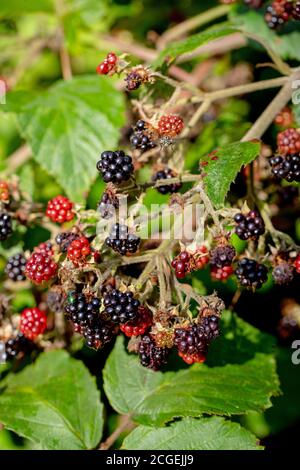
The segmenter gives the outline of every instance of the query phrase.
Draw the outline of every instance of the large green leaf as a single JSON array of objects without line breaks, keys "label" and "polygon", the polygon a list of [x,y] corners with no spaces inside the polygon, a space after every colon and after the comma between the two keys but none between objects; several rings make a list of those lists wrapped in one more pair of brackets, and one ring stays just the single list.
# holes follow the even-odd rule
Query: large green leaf
[{"label": "large green leaf", "polygon": [[238,424],[231,422],[219,417],[211,417],[199,419],[186,418],[180,421],[173,423],[169,427],[157,428],[144,426],[140,426],[131,432],[125,439],[121,448],[128,450],[257,450],[263,448],[258,446],[256,437]]},{"label": "large green leaf", "polygon": [[[73,79],[69,81],[59,82],[48,91],[39,95],[26,93],[9,94],[4,110],[18,112],[18,119],[22,135],[27,141],[31,147],[34,159],[49,173],[53,176],[64,189],[69,197],[76,201],[82,201],[97,173],[95,166],[100,152],[106,149],[113,149],[117,144],[119,136],[119,130],[124,122],[124,100],[122,94],[116,91],[110,81],[96,76],[86,76]],[[20,98],[20,104],[16,103]]]},{"label": "large green leaf", "polygon": [[190,36],[186,39],[179,41],[174,42],[163,49],[159,56],[155,61],[153,65],[154,67],[158,67],[162,66],[166,59],[169,63],[178,57],[179,55],[190,52],[204,44],[209,42],[220,38],[230,34],[236,31],[236,29],[226,22],[216,26],[211,27],[206,30],[196,34]]},{"label": "large green leaf", "polygon": [[208,156],[201,159],[205,164],[204,170],[205,175],[204,180],[206,187],[206,192],[214,206],[219,207],[223,205],[231,184],[235,179],[242,166],[248,164],[252,161],[259,155],[260,147],[260,143],[250,142],[238,142],[226,145],[218,149]]},{"label": "large green leaf", "polygon": [[[228,364],[224,366],[211,367],[205,364],[198,364],[176,372],[154,372],[141,367],[136,356],[127,354],[121,338],[119,338],[112,353],[107,361],[104,371],[104,388],[111,404],[119,413],[124,414],[130,413],[136,421],[146,425],[153,424],[161,425],[175,417],[198,416],[204,413],[221,415],[242,414],[251,410],[262,410],[271,406],[270,397],[278,392],[278,380],[275,370],[275,361],[271,354],[257,351],[266,351],[259,343],[263,341],[263,334],[260,339],[254,336],[250,326],[246,341],[249,350],[248,355],[242,352],[241,360],[237,360],[238,364]],[[232,344],[236,340],[239,333],[234,334],[234,329],[231,335]],[[238,357],[239,349],[232,348],[233,357]],[[217,353],[211,364],[220,362]],[[221,343],[220,347],[225,346],[218,339],[214,347],[218,348],[217,342]],[[231,336],[227,335],[228,342]],[[271,346],[269,342],[268,351]]]},{"label": "large green leaf", "polygon": [[40,1],[32,0],[11,0],[7,1],[0,1],[0,16],[9,15],[13,14],[13,15],[26,13],[45,12],[51,12],[53,9],[53,0],[38,0]]},{"label": "large green leaf", "polygon": [[0,397],[0,422],[18,434],[38,443],[45,449],[69,450],[94,448],[101,439],[103,421],[102,417],[103,407],[99,399],[99,394],[95,381],[81,362],[73,359],[64,351],[54,351],[41,354],[35,364],[26,367],[25,370],[15,375],[10,374],[2,384],[6,387]]}]

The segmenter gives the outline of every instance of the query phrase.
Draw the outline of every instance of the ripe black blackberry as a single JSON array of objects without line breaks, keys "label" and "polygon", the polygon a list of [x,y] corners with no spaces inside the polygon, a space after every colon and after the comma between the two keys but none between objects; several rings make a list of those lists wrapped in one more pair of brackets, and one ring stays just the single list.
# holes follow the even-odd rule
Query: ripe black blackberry
[{"label": "ripe black blackberry", "polygon": [[67,301],[65,306],[65,310],[68,315],[69,319],[76,325],[81,328],[92,325],[98,319],[99,315],[99,311],[101,303],[97,297],[94,297],[88,300],[85,295],[81,293],[77,293],[72,291],[68,294]]},{"label": "ripe black blackberry", "polygon": [[289,182],[294,182],[292,181],[300,182],[300,157],[299,153],[294,155],[288,155],[284,157],[279,155],[269,158],[269,162],[272,168],[272,172],[276,177],[280,179],[284,179]]},{"label": "ripe black blackberry", "polygon": [[156,344],[154,339],[149,335],[143,335],[141,341],[139,345],[138,353],[141,365],[148,368],[156,371],[160,369],[163,365],[167,363],[167,359],[170,351],[170,349],[163,347],[158,347]]},{"label": "ripe black blackberry", "polygon": [[209,315],[211,316],[206,316],[202,318],[201,319],[200,325],[204,330],[204,335],[207,340],[209,343],[220,335],[219,322],[219,317],[216,315]]},{"label": "ripe black blackberry", "polygon": [[[175,173],[169,168],[166,168],[166,169],[159,171],[154,175],[153,174],[152,180],[155,182],[159,180],[165,180],[170,179],[175,177]],[[178,191],[181,187],[181,183],[174,183],[176,184],[165,185],[161,185],[156,187],[157,191],[164,195],[170,193],[174,193]]]},{"label": "ripe black blackberry", "polygon": [[267,281],[268,274],[268,270],[266,266],[262,264],[259,264],[256,260],[247,258],[242,258],[238,263],[235,273],[239,281],[242,286],[247,287],[260,288],[263,283]]},{"label": "ripe black blackberry", "polygon": [[7,239],[12,233],[12,221],[11,217],[6,211],[2,211],[0,214],[0,241],[3,241]]},{"label": "ripe black blackberry", "polygon": [[104,313],[112,322],[117,323],[122,323],[122,324],[135,319],[138,315],[138,311],[140,304],[139,300],[135,299],[132,292],[128,291],[122,292],[116,288],[105,293],[103,297],[103,301],[105,309]]},{"label": "ripe black blackberry", "polygon": [[119,207],[119,202],[118,198],[109,191],[105,191],[102,196],[97,206],[99,211],[102,218],[107,219],[108,219],[114,216],[116,211]]},{"label": "ripe black blackberry", "polygon": [[125,154],[122,150],[114,151],[104,151],[101,155],[100,160],[98,161],[96,166],[98,171],[102,174],[103,179],[106,183],[110,182],[118,184],[128,180],[133,173],[134,169],[131,157]]},{"label": "ripe black blackberry", "polygon": [[274,280],[276,284],[282,285],[287,284],[293,281],[294,277],[294,269],[293,265],[292,265],[287,262],[282,262],[276,266],[273,270],[272,275]]},{"label": "ripe black blackberry", "polygon": [[57,235],[55,239],[56,243],[59,247],[59,251],[64,253],[67,252],[68,248],[72,242],[80,236],[79,234],[72,232],[62,232]]},{"label": "ripe black blackberry", "polygon": [[259,238],[265,231],[265,225],[263,220],[258,211],[253,210],[246,215],[239,213],[235,215],[234,220],[236,224],[235,232],[241,240],[246,240],[250,239],[254,240]]},{"label": "ripe black blackberry", "polygon": [[26,353],[32,351],[35,347],[33,342],[27,339],[22,333],[18,333],[16,336],[11,338],[6,341],[5,346],[5,350],[6,358],[7,360],[11,360],[15,358],[21,353]]},{"label": "ripe black blackberry", "polygon": [[155,147],[155,142],[151,141],[151,137],[148,131],[147,126],[145,121],[141,120],[138,120],[134,128],[134,132],[132,134],[130,138],[130,141],[132,145],[135,149],[140,149],[142,153],[150,149]]},{"label": "ripe black blackberry", "polygon": [[117,223],[112,226],[111,231],[109,237],[106,238],[105,242],[107,246],[111,248],[116,252],[122,255],[126,255],[128,253],[135,253],[139,246],[141,240],[137,235],[130,233],[128,227],[124,225]]},{"label": "ripe black blackberry", "polygon": [[19,253],[9,258],[5,268],[5,271],[9,279],[15,282],[22,281],[26,279],[25,272],[26,259],[23,253]]},{"label": "ripe black blackberry", "polygon": [[105,344],[109,343],[114,337],[117,331],[116,326],[110,322],[105,321],[99,318],[93,322],[91,326],[86,327],[83,332],[83,335],[86,341],[87,346],[94,349],[98,349],[102,348]]},{"label": "ripe black blackberry", "polygon": [[180,353],[187,354],[191,356],[197,354],[202,354],[206,355],[208,348],[208,341],[207,336],[205,332],[205,328],[200,324],[194,324],[185,328],[176,328],[175,331],[174,343]]},{"label": "ripe black blackberry", "polygon": [[231,265],[233,260],[236,255],[236,252],[234,248],[230,245],[220,245],[213,249],[210,254],[210,261],[211,265],[215,267],[222,268],[225,266],[229,266]]}]

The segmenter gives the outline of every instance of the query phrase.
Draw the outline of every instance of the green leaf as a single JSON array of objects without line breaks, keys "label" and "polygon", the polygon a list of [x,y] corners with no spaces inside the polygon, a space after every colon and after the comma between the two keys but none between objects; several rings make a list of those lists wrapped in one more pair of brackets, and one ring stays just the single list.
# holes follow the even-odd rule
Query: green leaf
[{"label": "green leaf", "polygon": [[173,423],[169,427],[157,428],[143,426],[139,426],[128,435],[123,442],[122,449],[129,450],[258,450],[263,448],[258,446],[256,437],[251,433],[236,423],[231,422],[219,417],[211,417],[199,419],[186,418],[180,421]]},{"label": "green leaf", "polygon": [[82,449],[92,449],[98,444],[101,438],[103,423],[103,407],[99,400],[99,394],[95,381],[81,362],[73,359],[65,351],[53,351],[42,354],[33,365],[28,366],[21,372],[15,375],[11,374],[0,384],[6,387],[0,397],[0,421],[9,429],[41,445],[43,449],[71,450]]},{"label": "green leaf", "polygon": [[[101,151],[115,148],[119,138],[119,130],[124,122],[124,100],[122,94],[116,91],[110,81],[96,76],[85,76],[57,83],[48,91],[39,95],[27,93],[23,94],[19,108],[14,93],[9,94],[7,101],[7,110],[18,111],[18,119],[22,135],[28,142],[31,147],[34,159],[49,173],[53,176],[64,189],[69,197],[75,201],[82,202],[91,184],[97,175],[95,166]],[[20,98],[19,92],[16,98]]]},{"label": "green leaf", "polygon": [[177,372],[156,372],[143,368],[139,363],[137,357],[126,353],[121,338],[118,339],[114,349],[107,361],[104,371],[104,389],[113,408],[121,414],[131,413],[136,421],[146,425],[153,424],[160,425],[176,417],[199,416],[204,413],[223,415],[242,414],[251,410],[265,409],[271,406],[270,396],[278,392],[278,381],[275,369],[275,360],[271,355],[259,353],[255,354],[253,358],[240,364],[229,364],[223,367],[210,367],[205,364],[197,364]]},{"label": "green leaf", "polygon": [[252,142],[236,142],[224,146],[218,149],[208,156],[201,159],[206,165],[203,170],[206,176],[203,178],[206,185],[206,192],[214,206],[219,207],[223,205],[231,184],[235,179],[242,166],[248,164],[258,156],[260,151],[260,144]]},{"label": "green leaf", "polygon": [[0,16],[21,14],[43,12],[49,12],[53,11],[53,0],[38,0],[40,1],[32,0],[11,0],[5,1],[0,2]]},{"label": "green leaf", "polygon": [[237,30],[229,24],[230,23],[225,22],[207,29],[199,33],[190,36],[186,39],[172,43],[163,50],[153,64],[153,67],[157,68],[162,66],[167,58],[168,64],[179,56],[179,55],[190,52],[204,44],[214,40],[225,36],[231,34]]}]

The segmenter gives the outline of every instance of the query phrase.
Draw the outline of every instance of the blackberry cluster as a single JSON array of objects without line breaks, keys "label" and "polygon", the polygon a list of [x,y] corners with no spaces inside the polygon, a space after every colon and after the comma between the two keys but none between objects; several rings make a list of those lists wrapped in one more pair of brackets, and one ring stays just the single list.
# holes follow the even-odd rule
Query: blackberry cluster
[{"label": "blackberry cluster", "polygon": [[[155,182],[159,180],[165,180],[173,178],[176,176],[174,172],[169,167],[165,169],[157,172],[151,179]],[[157,191],[164,195],[170,193],[174,193],[178,191],[181,187],[181,183],[174,183],[176,184],[164,185],[160,185],[156,187]]]},{"label": "blackberry cluster", "polygon": [[265,231],[265,225],[263,219],[257,211],[254,210],[249,212],[249,213],[245,215],[241,213],[236,214],[234,218],[236,224],[235,232],[241,240],[249,240],[247,239],[257,240]]},{"label": "blackberry cluster", "polygon": [[6,341],[5,345],[5,349],[6,359],[9,360],[15,359],[20,353],[25,353],[30,351],[34,348],[34,344],[29,340],[21,333],[18,333],[16,336],[11,338]]},{"label": "blackberry cluster", "polygon": [[119,207],[119,202],[118,198],[109,192],[105,191],[102,196],[98,204],[98,211],[99,211],[102,218],[107,219],[108,219],[114,216],[116,211]]},{"label": "blackberry cluster", "polygon": [[4,211],[0,213],[0,241],[3,241],[7,239],[12,233],[12,221],[11,216],[6,212]]},{"label": "blackberry cluster", "polygon": [[143,335],[149,328],[152,324],[153,319],[150,310],[142,306],[139,307],[138,316],[133,320],[125,323],[120,326],[120,330],[128,337]]},{"label": "blackberry cluster", "polygon": [[283,262],[279,264],[273,269],[272,275],[275,283],[281,285],[287,284],[293,281],[294,277],[294,267],[290,264],[286,262]]},{"label": "blackberry cluster", "polygon": [[5,271],[9,279],[15,282],[22,281],[26,279],[25,272],[26,260],[25,256],[21,253],[19,253],[9,258],[5,268]]},{"label": "blackberry cluster", "polygon": [[213,267],[222,268],[226,266],[230,266],[231,265],[233,260],[236,255],[236,252],[234,248],[230,245],[220,245],[213,249],[210,254],[210,262]]},{"label": "blackberry cluster", "polygon": [[163,365],[167,363],[167,359],[170,351],[170,349],[163,347],[158,347],[155,342],[154,338],[150,335],[144,335],[141,340],[139,346],[138,353],[141,365],[148,368],[156,371],[160,369]]},{"label": "blackberry cluster", "polygon": [[267,281],[268,274],[268,270],[266,266],[262,264],[259,264],[256,260],[247,258],[242,258],[238,263],[235,273],[239,281],[242,286],[247,287],[260,288],[263,283]]},{"label": "blackberry cluster", "polygon": [[103,179],[106,183],[110,182],[115,183],[121,183],[128,180],[133,173],[134,169],[131,157],[125,154],[122,150],[114,151],[104,151],[101,155],[101,157],[96,166],[98,171],[102,174]]},{"label": "blackberry cluster", "polygon": [[147,125],[145,121],[141,120],[137,121],[132,134],[130,138],[130,141],[132,145],[135,149],[139,149],[142,153],[155,147],[155,144],[151,139],[147,129]]},{"label": "blackberry cluster", "polygon": [[288,128],[277,135],[277,139],[278,153],[282,155],[290,155],[299,154],[300,150],[300,132],[296,129],[292,128]]},{"label": "blackberry cluster", "polygon": [[187,251],[183,251],[173,260],[171,264],[174,269],[175,269],[175,273],[177,278],[180,279],[184,278],[191,270],[190,264],[191,256]]},{"label": "blackberry cluster", "polygon": [[109,237],[106,238],[105,242],[107,246],[111,248],[116,252],[122,255],[126,255],[128,253],[135,253],[138,249],[141,240],[137,235],[130,233],[128,227],[124,225],[117,223],[112,226],[111,231]]},{"label": "blackberry cluster", "polygon": [[98,318],[92,326],[88,326],[84,329],[83,333],[87,346],[95,349],[99,349],[111,341],[114,337],[116,333],[116,327],[112,323],[102,320]]},{"label": "blackberry cluster", "polygon": [[300,182],[300,154],[294,155],[288,155],[284,157],[279,155],[270,158],[269,162],[271,166],[271,171],[277,178],[284,179],[289,182],[294,182],[292,181]]},{"label": "blackberry cluster", "polygon": [[112,289],[114,290],[109,291],[104,294],[103,301],[105,309],[104,313],[112,322],[124,324],[126,322],[135,320],[138,316],[140,304],[139,300],[135,299],[132,292],[128,291],[123,293],[117,289]]},{"label": "blackberry cluster", "polygon": [[55,239],[56,242],[59,247],[59,251],[63,253],[67,252],[68,249],[71,243],[75,240],[79,238],[79,234],[72,232],[62,232],[57,235]]},{"label": "blackberry cluster", "polygon": [[270,29],[276,29],[280,27],[286,23],[292,16],[294,7],[292,2],[288,0],[274,0],[267,8],[265,15],[265,20],[267,24]]}]

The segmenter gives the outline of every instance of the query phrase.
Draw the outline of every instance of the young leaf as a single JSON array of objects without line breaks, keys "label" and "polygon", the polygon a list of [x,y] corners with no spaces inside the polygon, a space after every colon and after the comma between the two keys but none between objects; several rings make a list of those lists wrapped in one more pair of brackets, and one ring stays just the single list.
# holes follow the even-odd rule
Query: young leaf
[{"label": "young leaf", "polygon": [[108,149],[114,149],[119,139],[119,130],[124,122],[124,101],[122,95],[116,91],[109,80],[91,76],[85,76],[66,81],[57,83],[48,91],[39,95],[23,94],[19,108],[17,102],[20,97],[20,92],[15,99],[13,92],[9,94],[5,108],[9,111],[17,111],[21,133],[31,147],[34,159],[49,173],[54,177],[72,200],[80,202],[84,200],[84,195],[97,175],[95,166],[101,151]]},{"label": "young leaf", "polygon": [[167,427],[157,428],[143,426],[139,426],[128,435],[123,442],[122,449],[129,450],[231,450],[256,450],[263,449],[258,444],[255,436],[237,423],[231,422],[219,417],[211,417],[198,419],[186,418],[174,423]]},{"label": "young leaf", "polygon": [[95,381],[81,362],[73,359],[65,351],[53,351],[42,354],[33,365],[28,366],[21,372],[15,375],[11,374],[0,384],[6,386],[0,397],[0,422],[18,434],[40,444],[43,449],[60,450],[93,449],[101,439],[103,423],[103,406],[100,401]]},{"label": "young leaf", "polygon": [[[155,372],[146,369],[141,366],[136,356],[127,354],[121,338],[118,338],[116,345],[107,362],[104,371],[104,389],[113,408],[121,414],[133,413],[135,420],[143,424],[152,424],[161,425],[175,417],[198,416],[204,413],[221,415],[242,414],[251,410],[265,409],[271,406],[270,397],[278,392],[278,380],[275,369],[275,360],[271,355],[260,353],[254,354],[253,358],[240,364],[229,364],[223,367],[210,367],[204,364],[198,364],[177,372]],[[239,390],[238,395],[235,390]]]},{"label": "young leaf", "polygon": [[235,179],[242,166],[248,164],[258,156],[260,149],[260,144],[253,142],[238,142],[226,145],[218,149],[207,157],[203,157],[202,161],[205,165],[203,171],[205,175],[203,179],[206,185],[206,192],[214,206],[219,207],[223,205],[231,184]]}]

